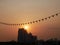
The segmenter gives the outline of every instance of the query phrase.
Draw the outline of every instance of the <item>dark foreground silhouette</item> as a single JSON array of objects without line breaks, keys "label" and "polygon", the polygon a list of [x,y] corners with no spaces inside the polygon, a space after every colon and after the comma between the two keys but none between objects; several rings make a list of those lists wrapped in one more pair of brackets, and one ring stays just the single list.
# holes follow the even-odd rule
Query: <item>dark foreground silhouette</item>
[{"label": "dark foreground silhouette", "polygon": [[55,40],[57,39],[52,40],[54,39],[50,39],[45,41],[43,40],[37,40],[36,42],[28,43],[22,43],[13,41],[7,42],[0,42],[0,45],[60,45],[60,40]]},{"label": "dark foreground silhouette", "polygon": [[22,28],[18,30],[18,35],[17,42],[15,41],[4,42],[0,42],[0,45],[60,45],[60,40],[56,39],[57,38],[53,39],[49,39],[45,41],[40,39],[41,40],[37,40],[37,36],[32,35],[32,33],[26,33],[28,32],[24,29]]}]

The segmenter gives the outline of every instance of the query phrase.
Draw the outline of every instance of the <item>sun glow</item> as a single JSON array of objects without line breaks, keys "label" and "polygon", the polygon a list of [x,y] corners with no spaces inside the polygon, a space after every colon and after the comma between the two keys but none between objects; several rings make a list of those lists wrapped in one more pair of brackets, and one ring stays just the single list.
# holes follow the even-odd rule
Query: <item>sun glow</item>
[{"label": "sun glow", "polygon": [[29,33],[31,29],[30,30],[30,25],[23,25],[19,27],[22,28],[23,28]]},{"label": "sun glow", "polygon": [[24,28],[25,30],[29,30],[29,26],[27,25],[25,25]]}]

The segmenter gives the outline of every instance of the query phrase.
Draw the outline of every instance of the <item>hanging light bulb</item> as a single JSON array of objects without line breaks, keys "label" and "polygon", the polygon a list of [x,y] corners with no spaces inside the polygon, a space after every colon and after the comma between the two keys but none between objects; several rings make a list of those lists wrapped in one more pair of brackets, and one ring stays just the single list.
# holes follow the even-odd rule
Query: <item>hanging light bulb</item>
[{"label": "hanging light bulb", "polygon": [[30,24],[29,21],[28,24]]},{"label": "hanging light bulb", "polygon": [[32,22],[35,23],[35,21]]},{"label": "hanging light bulb", "polygon": [[38,23],[37,19],[35,22]]},{"label": "hanging light bulb", "polygon": [[53,18],[55,15],[52,15]]},{"label": "hanging light bulb", "polygon": [[29,23],[32,24],[32,22]]},{"label": "hanging light bulb", "polygon": [[40,19],[43,21],[44,21],[44,19]]},{"label": "hanging light bulb", "polygon": [[20,24],[19,25],[20,27]]},{"label": "hanging light bulb", "polygon": [[40,22],[42,20],[37,20]]},{"label": "hanging light bulb", "polygon": [[58,16],[58,14],[55,15]]},{"label": "hanging light bulb", "polygon": [[47,20],[47,18],[44,19]]}]

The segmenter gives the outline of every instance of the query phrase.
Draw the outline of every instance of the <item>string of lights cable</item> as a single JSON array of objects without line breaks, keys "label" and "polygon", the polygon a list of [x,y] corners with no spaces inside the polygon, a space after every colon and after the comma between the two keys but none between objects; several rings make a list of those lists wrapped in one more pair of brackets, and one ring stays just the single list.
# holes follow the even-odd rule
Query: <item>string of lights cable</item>
[{"label": "string of lights cable", "polygon": [[29,24],[38,23],[45,20],[52,18],[54,18],[54,17],[59,15],[60,13],[56,13],[56,14],[46,17],[41,19],[28,22],[24,23],[16,24],[11,24],[3,22],[0,22],[0,24],[2,24],[12,26],[17,26]]}]

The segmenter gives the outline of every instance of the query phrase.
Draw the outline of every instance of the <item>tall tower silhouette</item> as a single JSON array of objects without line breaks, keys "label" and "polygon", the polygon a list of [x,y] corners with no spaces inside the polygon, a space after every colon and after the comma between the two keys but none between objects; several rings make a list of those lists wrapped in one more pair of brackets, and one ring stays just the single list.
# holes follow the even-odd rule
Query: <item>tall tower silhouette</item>
[{"label": "tall tower silhouette", "polygon": [[32,35],[32,33],[27,33],[27,32],[24,28],[20,28],[18,31],[18,42],[21,43],[31,43],[36,41],[37,39],[37,37]]}]

